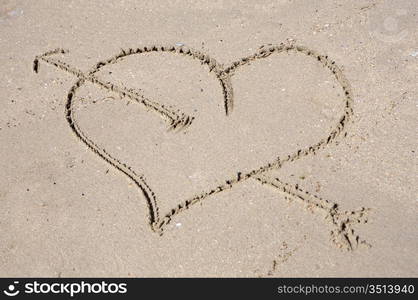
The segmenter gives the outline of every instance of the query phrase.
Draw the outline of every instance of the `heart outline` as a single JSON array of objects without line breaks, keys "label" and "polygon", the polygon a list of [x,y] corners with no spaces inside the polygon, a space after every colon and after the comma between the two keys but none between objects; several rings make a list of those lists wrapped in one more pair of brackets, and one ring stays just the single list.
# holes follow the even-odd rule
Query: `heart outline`
[{"label": "heart outline", "polygon": [[[351,86],[338,66],[325,55],[320,54],[306,47],[287,42],[276,45],[265,45],[260,47],[258,51],[251,55],[240,59],[224,67],[208,55],[194,49],[182,46],[147,46],[140,48],[122,50],[119,54],[96,64],[86,75],[82,72],[60,61],[48,58],[48,56],[59,53],[67,53],[67,50],[57,49],[53,50],[36,57],[34,63],[34,69],[37,73],[40,59],[77,76],[78,80],[70,89],[67,96],[67,102],[65,107],[66,118],[73,133],[97,155],[134,181],[141,191],[146,199],[148,210],[149,225],[153,231],[162,234],[164,228],[174,216],[209,196],[230,188],[237,183],[250,178],[263,182],[263,173],[273,169],[278,169],[287,163],[315,153],[334,141],[345,129],[346,125],[353,114]],[[233,109],[233,89],[230,78],[239,67],[246,65],[255,60],[266,58],[275,53],[278,54],[291,51],[298,52],[314,58],[331,71],[344,92],[344,112],[337,123],[326,137],[314,144],[298,150],[290,154],[283,160],[279,158],[243,175],[239,171],[236,177],[225,181],[225,183],[209,191],[204,192],[192,198],[181,202],[160,218],[158,204],[155,194],[147,183],[144,175],[139,175],[127,165],[115,158],[103,148],[97,145],[81,130],[76,121],[72,108],[77,90],[88,80],[104,88],[118,93],[122,96],[135,100],[156,111],[164,118],[168,120],[172,129],[180,129],[190,125],[194,118],[183,114],[179,116],[175,115],[165,114],[165,106],[154,107],[152,102],[141,95],[130,90],[123,89],[111,83],[102,81],[94,75],[104,66],[115,63],[130,55],[153,52],[166,52],[188,56],[200,60],[202,64],[209,66],[209,72],[215,74],[221,85],[224,98],[224,108],[227,116]]]}]

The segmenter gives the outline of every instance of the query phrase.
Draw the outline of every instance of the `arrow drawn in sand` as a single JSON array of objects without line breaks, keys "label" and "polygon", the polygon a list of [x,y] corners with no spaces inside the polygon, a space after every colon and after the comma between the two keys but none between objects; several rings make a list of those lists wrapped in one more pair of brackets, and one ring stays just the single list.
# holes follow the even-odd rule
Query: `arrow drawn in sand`
[{"label": "arrow drawn in sand", "polygon": [[[132,180],[142,192],[146,199],[149,211],[149,225],[153,231],[162,234],[164,228],[174,216],[212,195],[231,188],[237,183],[249,179],[255,180],[261,184],[269,186],[280,192],[324,213],[332,229],[330,233],[331,240],[337,247],[348,250],[354,250],[360,245],[369,245],[354,232],[353,225],[360,223],[367,223],[367,214],[369,209],[363,207],[354,211],[342,211],[337,203],[326,200],[300,188],[298,184],[294,185],[286,183],[269,175],[269,171],[280,168],[285,164],[290,163],[302,157],[312,155],[335,141],[338,136],[346,136],[345,128],[353,113],[351,86],[337,65],[325,55],[320,54],[306,47],[287,42],[276,45],[267,45],[260,47],[258,51],[252,55],[240,59],[225,67],[208,55],[199,51],[183,46],[161,46],[153,45],[146,47],[125,49],[118,54],[104,61],[99,62],[89,71],[85,73],[52,56],[56,54],[64,54],[69,52],[63,49],[55,49],[36,57],[33,64],[33,70],[38,74],[41,62],[54,66],[77,77],[77,82],[69,89],[65,110],[66,118],[73,133],[97,155]],[[238,172],[236,177],[225,181],[225,183],[182,202],[164,215],[160,216],[156,195],[146,181],[144,176],[136,173],[133,169],[108,153],[104,148],[100,147],[88,136],[82,130],[75,119],[73,108],[76,92],[84,83],[89,82],[105,90],[143,105],[149,112],[157,114],[167,122],[168,129],[177,131],[192,125],[194,118],[172,107],[165,106],[135,91],[101,79],[95,74],[104,66],[116,63],[128,56],[152,52],[166,52],[190,57],[198,60],[212,72],[218,79],[223,92],[225,116],[229,115],[233,108],[233,89],[230,78],[242,66],[246,65],[255,60],[266,58],[273,54],[294,52],[301,53],[310,57],[330,70],[344,91],[345,101],[344,112],[336,125],[327,136],[311,146],[298,150],[294,153],[284,158],[279,158],[245,174]]]}]

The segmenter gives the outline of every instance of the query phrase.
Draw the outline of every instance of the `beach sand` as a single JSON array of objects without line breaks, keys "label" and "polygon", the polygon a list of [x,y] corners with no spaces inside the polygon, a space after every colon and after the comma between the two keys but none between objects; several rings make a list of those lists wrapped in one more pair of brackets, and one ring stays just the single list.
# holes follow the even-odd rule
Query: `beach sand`
[{"label": "beach sand", "polygon": [[417,201],[417,179],[418,6],[414,0],[392,1],[277,1],[172,1],[165,3],[150,1],[0,1],[0,171],[0,276],[84,277],[205,276],[215,277],[384,277],[418,276]]}]

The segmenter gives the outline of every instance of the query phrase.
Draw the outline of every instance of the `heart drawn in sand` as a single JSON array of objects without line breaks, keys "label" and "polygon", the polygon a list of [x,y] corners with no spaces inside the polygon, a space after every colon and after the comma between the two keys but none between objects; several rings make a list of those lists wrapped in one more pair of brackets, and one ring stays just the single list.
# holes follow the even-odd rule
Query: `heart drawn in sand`
[{"label": "heart drawn in sand", "polygon": [[[230,188],[237,183],[251,178],[266,183],[264,174],[269,171],[280,168],[285,164],[306,156],[312,155],[335,140],[343,131],[352,114],[352,94],[350,86],[340,69],[328,56],[320,54],[303,46],[296,45],[292,43],[284,43],[277,45],[268,45],[260,47],[256,53],[224,66],[208,55],[199,51],[183,46],[154,46],[123,50],[118,54],[104,61],[98,62],[89,72],[84,73],[56,59],[50,58],[51,54],[65,53],[64,50],[59,49],[48,52],[36,58],[34,64],[34,70],[38,71],[40,59],[77,76],[78,80],[71,88],[68,94],[66,108],[66,117],[72,130],[80,140],[84,143],[96,154],[115,168],[127,176],[140,188],[146,199],[149,210],[149,223],[153,231],[161,233],[165,226],[169,223],[173,216],[187,209],[191,206],[212,195]],[[138,92],[101,79],[96,74],[107,65],[114,64],[129,56],[142,54],[151,52],[161,52],[190,57],[199,61],[208,68],[210,73],[214,74],[220,85],[223,98],[224,113],[223,118],[230,118],[234,113],[234,102],[239,103],[239,99],[234,99],[234,89],[231,79],[242,67],[256,61],[275,55],[283,53],[296,53],[304,55],[312,59],[329,70],[331,75],[341,87],[344,95],[343,112],[331,130],[323,133],[323,137],[310,145],[297,148],[287,154],[271,153],[269,160],[259,161],[257,166],[250,169],[243,169],[239,165],[229,177],[224,178],[212,187],[184,200],[179,199],[178,204],[166,213],[160,215],[157,198],[158,194],[144,176],[117,158],[107,150],[97,144],[93,138],[85,133],[75,118],[74,104],[78,90],[86,83],[92,83],[106,90],[142,104],[151,112],[156,113],[166,121],[172,135],[176,135],[185,130],[191,130],[198,120],[185,113],[150,99]],[[327,208],[331,210],[333,206],[331,202]],[[318,204],[325,207],[329,204]]]}]

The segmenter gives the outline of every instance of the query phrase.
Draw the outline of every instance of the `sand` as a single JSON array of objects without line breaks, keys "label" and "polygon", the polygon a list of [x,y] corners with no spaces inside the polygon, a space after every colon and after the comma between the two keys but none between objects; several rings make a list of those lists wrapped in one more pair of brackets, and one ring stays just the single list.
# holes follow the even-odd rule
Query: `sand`
[{"label": "sand", "polygon": [[335,276],[340,277],[417,276],[417,152],[418,8],[414,0],[396,1],[243,1],[232,4],[226,1],[188,2],[86,1],[0,1],[1,88],[0,147],[2,177],[0,181],[0,276],[105,277],[167,276],[300,277]]}]

